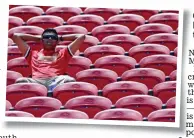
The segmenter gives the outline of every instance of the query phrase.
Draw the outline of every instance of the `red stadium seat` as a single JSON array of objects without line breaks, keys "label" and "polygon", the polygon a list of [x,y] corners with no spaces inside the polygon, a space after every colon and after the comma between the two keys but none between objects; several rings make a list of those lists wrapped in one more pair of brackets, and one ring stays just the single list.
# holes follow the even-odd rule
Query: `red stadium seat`
[{"label": "red stadium seat", "polygon": [[162,13],[160,14],[155,15],[151,17],[150,17],[148,21],[150,22],[148,23],[159,23],[168,25],[172,27],[174,31],[175,30],[176,30],[178,26],[178,21],[179,15],[176,13]]},{"label": "red stadium seat", "polygon": [[24,21],[25,22],[32,17],[42,15],[44,12],[41,8],[33,6],[20,6],[12,8],[9,10],[9,15],[12,16],[14,16],[22,18]]},{"label": "red stadium seat", "polygon": [[118,24],[126,26],[132,31],[138,26],[143,25],[145,23],[145,19],[141,16],[140,15],[128,14],[119,14],[121,15],[116,15],[109,18],[107,22],[110,24]]},{"label": "red stadium seat", "polygon": [[165,33],[172,33],[173,31],[173,29],[169,26],[164,24],[154,23],[149,23],[151,24],[147,24],[139,26],[134,30],[135,35],[136,35],[142,39],[140,40],[143,40],[147,37],[154,34]]},{"label": "red stadium seat", "polygon": [[80,111],[74,110],[69,110],[65,109],[67,110],[60,110],[49,112],[43,115],[42,118],[54,118],[69,119],[89,119],[88,115],[85,113]]},{"label": "red stadium seat", "polygon": [[160,33],[162,34],[156,34],[148,36],[144,41],[144,43],[148,43],[149,44],[151,43],[164,45],[166,46],[172,51],[177,47],[178,43],[178,35],[174,34],[164,33]]},{"label": "red stadium seat", "polygon": [[136,60],[131,57],[126,56],[122,55],[112,55],[108,56],[102,57],[96,60],[94,64],[95,67],[97,68],[101,68],[108,69],[114,71],[119,75],[117,76],[121,76],[125,71],[135,68],[136,62],[137,64]]},{"label": "red stadium seat", "polygon": [[53,28],[57,30],[55,31],[57,31],[59,35],[74,34],[87,34],[88,33],[87,29],[86,29],[83,27],[75,25],[63,25],[65,26],[60,26]]},{"label": "red stadium seat", "polygon": [[45,15],[43,16],[38,16],[30,18],[27,22],[27,25],[32,26],[37,26],[43,28],[43,29],[52,28],[63,25],[64,20],[62,18],[55,16],[49,15]]},{"label": "red stadium seat", "polygon": [[64,104],[69,100],[76,97],[80,96],[89,95],[98,95],[98,90],[96,86],[92,84],[84,82],[68,82],[70,83],[66,83],[58,86],[53,90],[53,96],[58,99],[63,103],[61,104]]},{"label": "red stadium seat", "polygon": [[117,77],[118,77],[116,73],[110,70],[106,69],[87,69],[89,70],[85,70],[77,73],[76,75],[76,79],[77,81],[81,81],[91,83],[97,86],[99,90],[100,89],[101,89],[106,85],[110,83],[115,82],[117,81]]},{"label": "red stadium seat", "polygon": [[176,81],[166,81],[168,82],[163,82],[158,84],[155,86],[154,86],[153,90],[154,96],[155,96],[161,99],[163,103],[165,103],[171,98],[175,96],[176,96]]},{"label": "red stadium seat", "polygon": [[121,47],[126,51],[127,51],[134,46],[139,45],[141,43],[141,39],[138,37],[134,35],[124,34],[115,34],[117,35],[113,35],[106,37],[102,40],[102,44],[109,44],[116,45]]},{"label": "red stadium seat", "polygon": [[23,24],[23,20],[21,18],[12,16],[9,16],[9,29],[20,26],[24,25]]},{"label": "red stadium seat", "polygon": [[121,82],[117,82],[111,83],[107,85],[102,89],[103,93],[103,96],[109,98],[112,102],[113,104],[117,102],[116,101],[123,97],[133,95],[145,95],[143,94],[147,95],[148,93],[148,89],[146,85],[138,82],[128,81],[119,81]]},{"label": "red stadium seat", "polygon": [[91,64],[93,63],[87,58],[78,56],[73,56],[71,60],[69,61],[67,71],[68,75],[73,76],[71,77],[76,77],[76,74],[81,71],[84,70],[89,69]]},{"label": "red stadium seat", "polygon": [[48,11],[46,10],[52,7],[53,6],[36,6],[39,7],[45,12]]},{"label": "red stadium seat", "polygon": [[130,95],[132,96],[127,96],[122,98],[117,101],[115,105],[117,109],[118,108],[125,108],[135,110],[141,113],[143,117],[147,117],[151,112],[158,110],[162,108],[162,103],[160,99],[156,97],[152,96],[144,95]]},{"label": "red stadium seat", "polygon": [[166,75],[167,76],[173,71],[177,69],[177,58],[174,56],[169,55],[165,55],[159,54],[161,55],[154,55],[145,57],[142,59],[141,59],[139,63],[140,67],[145,68],[153,68],[158,69],[164,72]]},{"label": "red stadium seat", "polygon": [[12,39],[10,38],[8,38],[8,46],[12,46],[14,43]]},{"label": "red stadium seat", "polygon": [[111,109],[105,110],[100,112],[95,115],[94,119],[103,120],[116,120],[131,121],[142,121],[143,119],[142,115],[138,112],[134,110],[126,109],[119,108],[117,109]]},{"label": "red stadium seat", "polygon": [[44,114],[51,111],[58,110],[59,110],[62,105],[60,101],[56,99],[49,97],[43,97],[37,96],[39,97],[33,97],[24,99],[20,101],[15,105],[15,109],[19,111],[22,111],[27,112],[32,114],[36,117],[40,117]]},{"label": "red stadium seat", "polygon": [[6,111],[5,114],[7,117],[33,117],[35,116],[31,114],[26,112],[20,111]]},{"label": "red stadium seat", "polygon": [[112,45],[96,45],[98,46],[93,46],[86,49],[84,52],[85,57],[89,58],[93,63],[99,58],[102,57],[112,55],[124,55],[125,52],[124,49],[118,46]]},{"label": "red stadium seat", "polygon": [[156,14],[158,14],[159,11],[157,10],[147,10],[141,9],[143,10],[128,9],[123,9],[123,13],[128,14],[133,14],[140,15],[146,19],[147,20],[152,16]]},{"label": "red stadium seat", "polygon": [[169,108],[175,108],[176,104],[176,97],[173,97],[169,99],[166,103],[166,107]]},{"label": "red stadium seat", "polygon": [[82,10],[80,8],[76,7],[52,7],[46,10],[46,12],[47,15],[54,15],[60,17],[64,19],[64,21],[66,21],[71,17],[78,15],[82,13]]},{"label": "red stadium seat", "polygon": [[162,10],[162,13],[179,13],[179,11],[175,10]]},{"label": "red stadium seat", "polygon": [[17,46],[9,46],[8,49],[8,61],[15,58],[22,57],[22,54]]},{"label": "red stadium seat", "polygon": [[136,68],[138,69],[134,69],[124,72],[126,73],[123,73],[121,77],[123,81],[132,81],[139,82],[144,84],[149,88],[147,89],[151,89],[157,84],[165,81],[165,74],[161,71],[156,69],[148,68]]},{"label": "red stadium seat", "polygon": [[177,46],[174,50],[174,55],[177,56],[178,54],[177,55],[178,51],[178,47]]},{"label": "red stadium seat", "polygon": [[22,77],[22,74],[21,74],[17,72],[8,70],[7,73],[7,85],[9,85],[14,84],[17,79]]},{"label": "red stadium seat", "polygon": [[101,41],[106,37],[111,35],[118,34],[130,34],[130,31],[128,27],[122,25],[114,24],[106,24],[108,25],[103,25],[95,27],[92,31],[92,35],[96,37]]},{"label": "red stadium seat", "polygon": [[47,96],[47,89],[44,85],[33,83],[16,83],[18,84],[14,84],[7,86],[6,91],[6,99],[11,102],[13,106],[19,101],[26,98],[38,96]]},{"label": "red stadium seat", "polygon": [[104,18],[104,20],[107,20],[112,16],[116,15],[120,13],[120,9],[112,8],[86,8],[84,11],[85,14],[92,14],[100,16]]},{"label": "red stadium seat", "polygon": [[175,109],[164,109],[156,111],[155,111],[151,113],[148,117],[148,121],[161,122],[175,122]]},{"label": "red stadium seat", "polygon": [[9,9],[20,6],[22,5],[9,5]]},{"label": "red stadium seat", "polygon": [[109,109],[111,108],[112,104],[110,100],[104,97],[96,96],[81,96],[79,97],[78,97],[71,99],[65,104],[65,108],[69,109],[78,110],[86,113],[89,117],[89,118],[93,118],[97,113],[104,110]]},{"label": "red stadium seat", "polygon": [[143,45],[139,45],[132,47],[129,51],[129,55],[135,59],[136,59],[137,63],[138,62],[143,58],[151,55],[164,54],[168,55],[170,54],[170,50],[166,46],[157,44],[141,44]]},{"label": "red stadium seat", "polygon": [[85,28],[90,32],[96,27],[100,25],[103,25],[104,23],[104,19],[102,17],[95,15],[91,15],[87,14],[89,15],[80,15],[74,16],[69,19],[68,19],[67,23],[71,25],[77,25],[81,26]]},{"label": "red stadium seat", "polygon": [[10,102],[7,100],[6,101],[6,111],[9,111],[10,110],[12,106]]},{"label": "red stadium seat", "polygon": [[18,57],[20,58],[16,58],[8,61],[7,65],[7,69],[10,70],[18,72],[22,74],[22,76],[27,77],[29,77],[31,74],[31,70],[29,66],[29,65],[24,57]]},{"label": "red stadium seat", "polygon": [[175,71],[171,72],[169,76],[171,81],[176,81],[177,77],[177,70],[173,70]]}]

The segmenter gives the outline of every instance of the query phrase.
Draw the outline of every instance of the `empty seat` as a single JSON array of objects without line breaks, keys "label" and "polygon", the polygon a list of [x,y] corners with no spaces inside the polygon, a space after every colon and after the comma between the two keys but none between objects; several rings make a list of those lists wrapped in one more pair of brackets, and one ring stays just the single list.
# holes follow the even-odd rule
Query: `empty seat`
[{"label": "empty seat", "polygon": [[7,117],[33,117],[35,116],[31,114],[26,112],[20,111],[6,111],[5,114]]},{"label": "empty seat", "polygon": [[144,84],[149,88],[147,89],[151,89],[157,84],[165,81],[165,74],[161,71],[156,69],[150,68],[135,68],[137,69],[132,69],[123,73],[121,77],[123,81],[132,81],[139,82]]},{"label": "empty seat", "polygon": [[20,58],[16,58],[8,61],[7,65],[7,69],[10,70],[18,72],[21,74],[23,75],[21,76],[28,77],[31,75],[31,70],[29,66],[29,65],[24,57],[18,57]]},{"label": "empty seat", "polygon": [[23,20],[21,18],[12,16],[9,16],[9,29],[20,26],[24,25],[23,24]]},{"label": "empty seat", "polygon": [[101,40],[108,36],[116,34],[130,34],[130,31],[128,27],[122,25],[114,24],[106,24],[108,25],[103,25],[95,27],[92,31],[92,35],[96,37],[101,41],[103,41]]},{"label": "empty seat", "polygon": [[170,54],[170,50],[166,46],[157,44],[141,44],[143,45],[139,45],[132,47],[129,51],[129,55],[135,59],[136,59],[137,63],[138,62],[143,58],[151,55],[164,54],[168,55]]},{"label": "empty seat", "polygon": [[178,54],[177,55],[178,51],[178,47],[177,46],[174,50],[174,55],[177,56]]},{"label": "empty seat", "polygon": [[33,83],[16,83],[18,84],[14,84],[7,86],[6,91],[6,99],[11,102],[13,106],[19,101],[26,98],[38,96],[47,96],[47,89],[44,85]]},{"label": "empty seat", "polygon": [[66,21],[71,17],[78,15],[82,13],[82,10],[80,8],[76,7],[52,7],[48,9],[47,9],[45,13],[48,15],[54,15],[60,17],[65,21]]},{"label": "empty seat", "polygon": [[30,18],[27,22],[27,25],[33,26],[37,26],[43,28],[43,29],[52,28],[63,25],[64,20],[62,18],[55,16],[49,15],[45,15],[43,16],[38,16]]},{"label": "empty seat", "polygon": [[175,96],[176,96],[176,81],[166,81],[168,82],[164,82],[157,84],[158,85],[154,86],[153,91],[154,96],[155,96],[161,99],[163,103],[165,103],[171,98]]},{"label": "empty seat", "polygon": [[9,9],[20,6],[22,5],[9,5]]},{"label": "empty seat", "polygon": [[71,25],[77,25],[81,26],[85,28],[90,32],[96,27],[100,25],[103,25],[104,23],[104,19],[102,17],[95,15],[91,15],[87,14],[89,15],[80,15],[74,16],[69,19],[68,19],[67,23]]},{"label": "empty seat", "polygon": [[141,9],[143,10],[129,9],[123,9],[123,13],[128,14],[133,14],[140,15],[146,19],[147,20],[152,16],[156,14],[158,14],[158,10],[149,10]]},{"label": "empty seat", "polygon": [[173,97],[169,99],[166,103],[166,108],[175,108],[176,106],[176,97]]},{"label": "empty seat", "polygon": [[86,8],[84,11],[85,14],[92,14],[100,16],[104,18],[104,20],[107,20],[112,16],[116,15],[120,13],[120,9],[114,8]]},{"label": "empty seat", "polygon": [[87,58],[78,56],[73,56],[70,60],[68,64],[67,71],[68,75],[73,76],[71,77],[76,77],[76,74],[81,71],[84,70],[89,69],[91,64],[93,63]]},{"label": "empty seat", "polygon": [[172,71],[173,71],[177,69],[177,58],[174,56],[169,55],[165,55],[159,54],[161,55],[153,55],[145,57],[142,59],[141,59],[139,63],[140,67],[145,68],[153,68],[158,69],[164,72],[167,77]]},{"label": "empty seat", "polygon": [[174,34],[164,33],[160,33],[162,34],[156,34],[148,36],[144,41],[144,43],[146,43],[150,44],[151,43],[164,45],[167,46],[172,52],[178,45],[178,35]]},{"label": "empty seat", "polygon": [[144,95],[130,95],[132,96],[127,96],[122,98],[117,101],[115,105],[117,109],[118,108],[125,108],[135,110],[141,113],[143,117],[147,117],[151,112],[158,110],[162,108],[162,103],[160,99],[156,97],[152,96]]},{"label": "empty seat", "polygon": [[8,46],[12,46],[14,43],[12,39],[10,38],[8,38]]},{"label": "empty seat", "polygon": [[107,22],[110,24],[118,24],[126,26],[132,31],[138,26],[143,25],[145,22],[145,20],[142,16],[133,14],[118,14],[120,15],[116,15],[109,18]]},{"label": "empty seat", "polygon": [[53,6],[36,6],[39,7],[45,12],[48,11],[46,10],[52,7]]},{"label": "empty seat", "polygon": [[9,111],[10,110],[12,106],[10,102],[7,100],[6,101],[6,111]]},{"label": "empty seat", "polygon": [[121,76],[125,71],[135,68],[136,63],[137,63],[135,59],[134,58],[122,55],[112,55],[108,56],[102,57],[96,60],[94,64],[95,68],[101,68],[108,69],[114,71],[119,75],[117,76]]},{"label": "empty seat", "polygon": [[103,97],[104,96],[108,98],[112,101],[113,104],[117,102],[116,101],[123,97],[131,95],[147,95],[148,93],[148,89],[146,85],[138,82],[128,81],[119,81],[121,82],[117,82],[111,83],[107,85],[102,89],[103,93]]},{"label": "empty seat", "polygon": [[68,82],[70,83],[66,83],[58,86],[53,90],[53,96],[58,99],[63,103],[61,104],[64,104],[69,100],[76,97],[80,96],[89,95],[98,95],[98,90],[96,86],[92,84],[84,82]]},{"label": "empty seat", "polygon": [[47,113],[42,116],[42,118],[54,118],[69,119],[89,119],[88,115],[86,113],[79,111],[75,110],[71,110],[65,109],[67,110],[62,110],[52,111]]},{"label": "empty seat", "polygon": [[115,82],[117,81],[117,77],[118,77],[116,73],[113,71],[106,69],[87,69],[89,70],[85,70],[77,73],[76,75],[76,79],[77,81],[81,81],[91,83],[97,86],[99,90],[100,89],[101,89],[106,85],[110,83]]},{"label": "empty seat", "polygon": [[126,51],[127,51],[134,46],[139,45],[141,43],[141,39],[138,37],[134,35],[124,34],[115,34],[117,35],[113,35],[105,37],[102,41],[102,44],[109,44],[116,45],[121,47]]},{"label": "empty seat", "polygon": [[178,18],[179,15],[176,13],[162,13],[160,14],[155,15],[151,17],[150,17],[148,21],[150,22],[148,23],[159,23],[168,25],[172,27],[174,31],[175,30],[176,30],[178,26],[178,20],[179,16]]},{"label": "empty seat", "polygon": [[19,73],[14,71],[7,70],[7,85],[9,85],[14,84],[17,79],[22,77],[22,74]]},{"label": "empty seat", "polygon": [[175,71],[171,72],[169,76],[171,81],[175,81],[177,78],[177,70],[173,70]]},{"label": "empty seat", "polygon": [[59,26],[54,28],[55,30],[56,28],[56,30],[59,35],[74,34],[87,34],[88,33],[87,29],[86,29],[83,27],[75,25],[66,25],[62,26]]},{"label": "empty seat", "polygon": [[42,15],[44,11],[40,8],[39,7],[31,6],[19,6],[17,7],[11,8],[9,11],[9,15],[12,16],[14,16],[22,18],[24,21],[25,22],[32,17]]},{"label": "empty seat", "polygon": [[160,12],[165,13],[179,13],[179,11],[177,10],[163,10]]},{"label": "empty seat", "polygon": [[8,61],[15,58],[22,57],[23,56],[18,47],[16,46],[9,46],[8,49]]},{"label": "empty seat", "polygon": [[27,112],[32,114],[36,117],[40,117],[44,114],[51,111],[58,110],[59,110],[62,105],[60,101],[54,98],[49,97],[45,97],[39,96],[37,97],[33,97],[24,99],[20,101],[15,105],[15,109],[21,111]]},{"label": "empty seat", "polygon": [[110,100],[104,97],[96,96],[81,96],[79,97],[78,97],[71,99],[65,104],[65,108],[69,109],[78,110],[86,113],[89,117],[89,118],[93,118],[97,113],[104,110],[109,109],[111,108],[112,104]]},{"label": "empty seat", "polygon": [[126,109],[118,108],[116,109],[111,109],[105,110],[100,112],[95,115],[94,119],[103,120],[116,120],[131,121],[142,121],[143,119],[142,115],[138,112],[134,110]]},{"label": "empty seat", "polygon": [[173,31],[173,30],[170,26],[163,24],[155,23],[151,23],[149,24],[145,24],[137,27],[134,31],[135,35],[136,35],[141,38],[142,41],[147,37],[154,34],[165,33],[172,33]]},{"label": "empty seat", "polygon": [[161,122],[175,122],[175,109],[164,109],[156,111],[155,111],[151,113],[148,117],[148,121]]},{"label": "empty seat", "polygon": [[88,48],[84,51],[84,56],[88,58],[94,63],[98,58],[111,55],[124,55],[125,52],[124,49],[118,46],[112,45],[95,45],[97,46],[93,46]]}]

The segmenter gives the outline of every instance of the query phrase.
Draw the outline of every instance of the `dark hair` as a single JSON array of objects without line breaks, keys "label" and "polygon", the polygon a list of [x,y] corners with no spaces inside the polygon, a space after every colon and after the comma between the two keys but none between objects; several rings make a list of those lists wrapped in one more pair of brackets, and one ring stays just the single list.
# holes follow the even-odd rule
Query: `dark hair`
[{"label": "dark hair", "polygon": [[44,34],[47,33],[54,33],[56,36],[58,40],[58,34],[56,30],[52,28],[48,28],[44,30],[42,34],[42,38]]}]

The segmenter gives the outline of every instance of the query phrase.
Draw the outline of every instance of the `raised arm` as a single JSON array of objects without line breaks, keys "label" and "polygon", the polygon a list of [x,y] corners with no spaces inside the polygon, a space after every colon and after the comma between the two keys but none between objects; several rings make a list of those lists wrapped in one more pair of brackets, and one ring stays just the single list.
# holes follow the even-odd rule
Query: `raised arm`
[{"label": "raised arm", "polygon": [[29,45],[25,42],[28,41],[40,41],[41,40],[41,36],[37,35],[36,36],[27,34],[15,33],[14,34],[12,38],[13,40],[17,45],[20,51],[21,51],[24,57],[29,48]]}]

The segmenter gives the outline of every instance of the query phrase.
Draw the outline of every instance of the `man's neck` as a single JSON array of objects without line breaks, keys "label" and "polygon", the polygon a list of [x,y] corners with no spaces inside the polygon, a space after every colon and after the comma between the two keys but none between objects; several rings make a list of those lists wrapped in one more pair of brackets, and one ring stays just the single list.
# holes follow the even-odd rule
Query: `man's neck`
[{"label": "man's neck", "polygon": [[43,54],[46,56],[52,56],[55,52],[55,50],[47,50],[43,49]]}]

